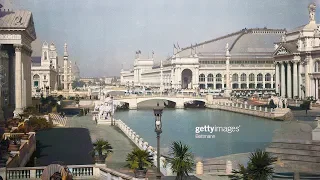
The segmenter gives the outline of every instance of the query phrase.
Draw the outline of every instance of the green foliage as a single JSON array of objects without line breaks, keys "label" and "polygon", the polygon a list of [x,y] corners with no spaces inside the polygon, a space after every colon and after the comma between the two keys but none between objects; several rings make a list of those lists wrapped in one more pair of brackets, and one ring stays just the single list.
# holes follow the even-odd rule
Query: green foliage
[{"label": "green foliage", "polygon": [[112,149],[113,149],[111,145],[110,146],[109,142],[102,139],[97,139],[95,143],[93,143],[93,151],[91,151],[91,155],[93,156],[97,155],[99,156],[106,155],[106,156],[113,152]]},{"label": "green foliage", "polygon": [[78,87],[83,87],[84,84],[86,84],[82,81],[73,81],[72,84],[72,88],[74,89]]},{"label": "green foliage", "polygon": [[171,146],[170,158],[168,158],[168,163],[171,163],[172,167],[171,168],[174,173],[176,173],[176,178],[177,180],[181,180],[185,179],[185,177],[189,176],[189,173],[192,172],[195,165],[194,160],[193,154],[190,151],[190,147],[186,145],[182,144],[182,142],[180,141],[178,142],[174,141]]},{"label": "green foliage", "polygon": [[310,109],[310,105],[311,101],[309,100],[304,100],[302,104],[300,104],[300,108],[304,109],[308,109],[309,110]]},{"label": "green foliage", "polygon": [[274,103],[273,99],[271,99],[269,103],[269,107],[272,108],[276,108],[277,107]]},{"label": "green foliage", "polygon": [[45,118],[39,117],[37,117],[33,116],[35,117],[30,117],[29,120],[29,126],[31,126],[31,128],[35,131],[37,131],[51,128],[53,127],[53,123],[49,121],[48,123]]},{"label": "green foliage", "polygon": [[246,168],[242,165],[239,165],[240,169],[238,170],[234,170],[232,171],[234,174],[230,176],[231,179],[236,180],[242,179],[245,180],[266,180],[270,179],[274,171],[273,167],[271,166],[275,161],[276,163],[276,158],[271,156],[269,153],[259,149],[252,153],[250,155],[248,165]]},{"label": "green foliage", "polygon": [[153,158],[147,150],[140,150],[139,148],[135,148],[132,152],[128,154],[126,160],[128,164],[125,166],[128,167],[131,169],[136,169],[143,170],[147,168],[152,166],[153,162]]},{"label": "green foliage", "polygon": [[65,98],[61,95],[60,95],[57,97],[58,101],[64,100],[62,99]]}]

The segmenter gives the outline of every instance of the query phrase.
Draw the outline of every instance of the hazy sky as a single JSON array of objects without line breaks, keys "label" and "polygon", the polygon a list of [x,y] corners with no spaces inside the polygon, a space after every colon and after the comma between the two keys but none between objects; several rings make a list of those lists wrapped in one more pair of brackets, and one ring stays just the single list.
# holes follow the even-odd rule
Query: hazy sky
[{"label": "hazy sky", "polygon": [[[154,51],[156,60],[165,59],[173,50],[173,43],[179,42],[180,47],[211,39],[246,28],[266,27],[271,28],[285,28],[290,29],[308,23],[308,11],[307,7],[311,0],[13,0],[16,8],[25,9],[32,11],[37,35],[40,41],[54,42],[62,56],[64,42],[68,43],[70,59],[78,61],[82,77],[97,76],[119,75],[122,63],[125,69],[132,68],[135,52],[139,48],[144,56]],[[320,14],[317,10],[316,19],[320,21]],[[320,8],[320,0],[315,0],[317,4]]]}]

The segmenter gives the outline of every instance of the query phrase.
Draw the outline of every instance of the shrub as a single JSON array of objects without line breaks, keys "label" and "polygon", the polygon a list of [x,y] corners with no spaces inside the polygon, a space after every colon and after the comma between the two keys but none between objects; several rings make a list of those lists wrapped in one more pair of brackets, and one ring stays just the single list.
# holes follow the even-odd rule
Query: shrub
[{"label": "shrub", "polygon": [[35,131],[37,131],[51,128],[53,127],[53,123],[49,121],[48,123],[45,118],[39,117],[31,117],[29,120],[29,126]]}]

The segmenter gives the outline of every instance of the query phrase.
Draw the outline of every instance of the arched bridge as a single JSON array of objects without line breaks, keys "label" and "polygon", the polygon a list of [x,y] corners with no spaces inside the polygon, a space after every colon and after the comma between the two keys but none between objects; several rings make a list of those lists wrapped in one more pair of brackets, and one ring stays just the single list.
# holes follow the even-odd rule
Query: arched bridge
[{"label": "arched bridge", "polygon": [[138,103],[150,100],[166,100],[171,101],[176,103],[176,108],[184,108],[184,104],[187,102],[192,101],[200,101],[206,103],[207,103],[206,99],[201,97],[193,97],[187,96],[183,97],[175,96],[151,96],[153,97],[138,96],[134,97],[127,96],[123,97],[116,97],[115,100],[117,102],[128,103],[129,105],[129,109],[137,109],[137,107]]}]

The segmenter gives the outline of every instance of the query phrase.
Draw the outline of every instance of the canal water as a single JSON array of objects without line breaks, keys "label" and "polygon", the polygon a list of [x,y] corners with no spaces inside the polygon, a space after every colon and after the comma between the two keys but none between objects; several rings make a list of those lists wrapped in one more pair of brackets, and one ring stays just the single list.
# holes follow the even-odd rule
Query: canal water
[{"label": "canal water", "polygon": [[[273,132],[280,127],[282,122],[276,121],[272,121],[267,119],[229,112],[209,109],[164,109],[162,119],[161,150],[162,154],[168,154],[170,145],[174,141],[181,141],[190,146],[192,151],[195,155],[195,157],[204,158],[209,158],[221,156],[238,153],[251,152],[259,148],[262,149],[268,146],[268,145],[272,140]],[[154,130],[155,124],[155,120],[152,109],[137,109],[139,110],[119,111],[115,112],[115,118],[123,121],[141,137],[151,145],[151,146],[156,147],[156,134]]]}]

